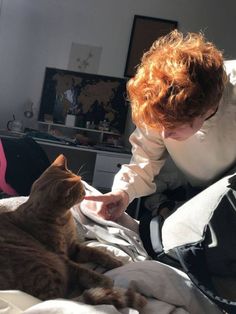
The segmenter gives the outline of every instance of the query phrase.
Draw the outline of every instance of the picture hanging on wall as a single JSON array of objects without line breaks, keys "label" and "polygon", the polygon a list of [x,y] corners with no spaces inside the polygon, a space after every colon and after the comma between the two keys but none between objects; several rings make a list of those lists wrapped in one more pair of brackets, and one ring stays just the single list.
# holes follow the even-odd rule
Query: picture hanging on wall
[{"label": "picture hanging on wall", "polygon": [[92,73],[94,74],[98,72],[101,55],[102,51],[102,47],[87,45],[82,44],[73,42],[71,45],[70,55],[68,65],[68,70],[75,71],[85,72],[88,73]]},{"label": "picture hanging on wall", "polygon": [[131,33],[128,51],[125,69],[124,76],[127,77],[131,77],[135,75],[136,69],[140,62],[142,56],[144,52],[148,51],[154,41],[160,37],[166,35],[171,31],[177,28],[178,24],[177,21],[168,20],[150,17],[138,15],[135,15],[134,18]]}]

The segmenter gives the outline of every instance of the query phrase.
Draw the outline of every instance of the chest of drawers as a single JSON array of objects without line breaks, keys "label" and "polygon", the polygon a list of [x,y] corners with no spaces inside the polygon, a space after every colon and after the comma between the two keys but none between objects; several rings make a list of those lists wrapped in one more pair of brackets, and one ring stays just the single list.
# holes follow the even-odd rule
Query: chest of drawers
[{"label": "chest of drawers", "polygon": [[93,186],[99,190],[110,190],[112,185],[115,174],[118,172],[122,165],[122,164],[126,164],[130,162],[131,155],[125,154],[117,154],[111,155],[103,152],[97,154],[95,163],[93,179]]}]

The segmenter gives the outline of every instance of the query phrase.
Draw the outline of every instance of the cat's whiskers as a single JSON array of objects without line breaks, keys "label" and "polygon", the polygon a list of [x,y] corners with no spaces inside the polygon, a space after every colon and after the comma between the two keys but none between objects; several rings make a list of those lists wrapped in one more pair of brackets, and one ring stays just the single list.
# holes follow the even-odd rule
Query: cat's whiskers
[{"label": "cat's whiskers", "polygon": [[[79,175],[83,180],[83,177],[86,177],[84,176],[90,173],[89,171],[85,171],[79,174]],[[78,174],[77,173],[77,175],[78,175]]]},{"label": "cat's whiskers", "polygon": [[84,168],[82,167],[85,167],[87,163],[83,163],[85,164],[81,165],[77,173],[76,172],[77,177],[78,175],[83,179],[84,176],[91,173],[91,171],[87,170],[86,170],[82,172],[80,171]]},{"label": "cat's whiskers", "polygon": [[76,174],[77,175],[83,176],[80,174],[80,170],[81,171],[83,167],[85,167],[87,163],[83,163],[85,164],[82,164]]}]

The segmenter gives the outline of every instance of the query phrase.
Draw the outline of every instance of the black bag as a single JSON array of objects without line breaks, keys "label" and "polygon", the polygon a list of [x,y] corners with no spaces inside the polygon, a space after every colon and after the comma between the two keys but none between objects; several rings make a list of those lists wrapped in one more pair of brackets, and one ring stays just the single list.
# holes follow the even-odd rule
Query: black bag
[{"label": "black bag", "polygon": [[1,140],[5,156],[7,162],[7,166],[5,176],[5,181],[16,191],[18,195],[25,196],[29,195],[31,187],[33,183],[43,172],[51,164],[46,154],[39,144],[35,140],[30,137],[25,136],[21,138],[1,138]]},{"label": "black bag", "polygon": [[222,309],[229,313],[236,313],[236,174],[227,176],[217,182],[197,195],[180,207],[170,216],[165,221],[160,217],[150,217],[140,223],[140,235],[144,243],[144,246],[152,258],[166,263],[176,267],[180,267],[184,270],[195,285],[206,295]]}]

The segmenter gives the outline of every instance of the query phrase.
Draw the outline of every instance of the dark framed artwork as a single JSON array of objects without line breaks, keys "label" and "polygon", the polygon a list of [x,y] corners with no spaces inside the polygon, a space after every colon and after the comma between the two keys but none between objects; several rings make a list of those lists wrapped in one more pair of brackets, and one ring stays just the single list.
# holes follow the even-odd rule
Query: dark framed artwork
[{"label": "dark framed artwork", "polygon": [[154,41],[160,37],[166,35],[171,31],[177,28],[178,24],[177,21],[156,18],[138,15],[135,15],[134,18],[131,33],[128,51],[125,69],[124,76],[127,77],[133,77],[136,71],[136,68],[140,62],[143,53],[147,51],[151,46]]},{"label": "dark framed artwork", "polygon": [[125,78],[121,78],[95,74],[84,73],[61,69],[46,67],[39,111],[38,121],[45,122],[50,118],[53,123],[60,124],[65,124],[67,115],[74,115],[76,119],[75,126],[85,128],[88,121],[94,124],[96,129],[100,122],[106,120],[109,124],[112,131],[121,134],[125,133],[125,127],[128,109],[128,104],[126,94],[126,85],[127,81]]}]

